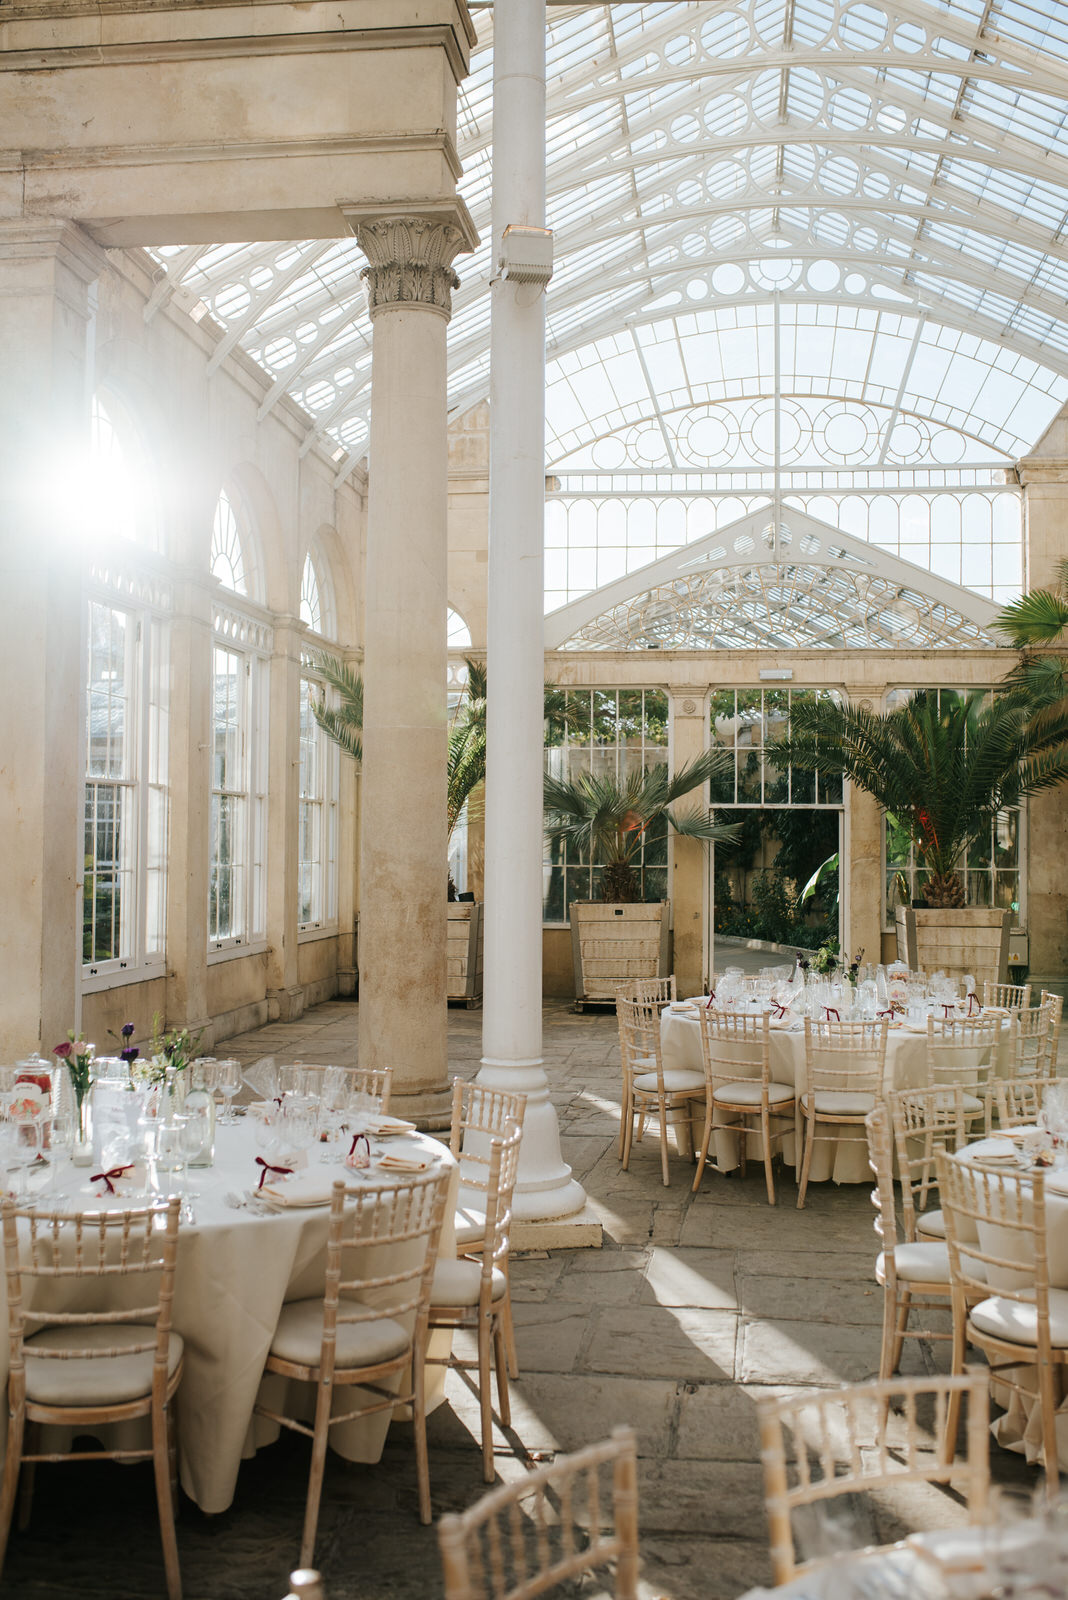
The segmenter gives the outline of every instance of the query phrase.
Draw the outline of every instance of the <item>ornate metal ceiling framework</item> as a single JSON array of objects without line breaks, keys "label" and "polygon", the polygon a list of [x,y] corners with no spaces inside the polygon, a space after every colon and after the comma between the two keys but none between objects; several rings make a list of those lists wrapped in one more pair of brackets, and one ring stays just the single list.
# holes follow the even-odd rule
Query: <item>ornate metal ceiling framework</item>
[{"label": "ornate metal ceiling framework", "polygon": [[[803,471],[867,472],[870,486],[918,483],[903,470],[940,466],[916,441],[950,429],[959,441],[943,449],[961,484],[996,486],[1013,457],[1031,447],[1068,394],[1068,0],[906,0],[884,5],[843,0],[747,0],[717,5],[658,3],[553,5],[549,15],[549,220],[555,231],[557,267],[548,298],[550,466],[565,488],[588,493],[606,469],[587,455],[597,440],[640,425],[660,439],[660,453],[631,463],[632,489],[719,490],[771,490],[778,505]],[[176,293],[195,316],[205,307],[225,329],[223,348],[239,344],[275,375],[261,415],[289,393],[313,418],[304,446],[327,442],[342,478],[367,450],[371,339],[354,240],[317,246],[231,246],[160,253],[168,272],[145,315]],[[458,144],[465,171],[461,188],[485,243],[465,263],[450,329],[450,403],[458,413],[488,394],[492,11],[476,9],[481,45],[460,96]],[[656,348],[697,329],[719,339],[747,327],[731,383],[664,385]],[[759,433],[744,405],[775,395],[773,483],[757,447],[730,457],[691,450],[696,407],[708,413],[707,435]],[[816,337],[853,353],[868,340],[865,370],[823,380],[784,360],[783,327],[798,347]],[[912,380],[949,349],[991,380],[953,398]],[[819,396],[837,397],[838,415],[866,430],[863,450],[826,454]],[[610,389],[626,344],[644,387],[612,409]],[[782,450],[788,413],[809,441],[808,456]],[[888,366],[879,353],[893,342],[901,358]],[[774,352],[761,330],[775,322]],[[1014,421],[1005,396],[1021,397]]]},{"label": "ornate metal ceiling framework", "polygon": [[693,650],[740,648],[914,648],[993,646],[999,641],[986,630],[997,608],[918,568],[791,508],[777,514],[773,504],[766,507],[546,616],[546,649],[618,651],[640,649]]}]

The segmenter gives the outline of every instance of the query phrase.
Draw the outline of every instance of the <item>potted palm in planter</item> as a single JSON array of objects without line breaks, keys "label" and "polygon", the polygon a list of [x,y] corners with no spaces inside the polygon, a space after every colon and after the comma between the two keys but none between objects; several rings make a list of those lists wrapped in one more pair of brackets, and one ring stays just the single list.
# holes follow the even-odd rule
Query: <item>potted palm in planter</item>
[{"label": "potted palm in planter", "polygon": [[549,845],[565,845],[601,867],[601,901],[570,903],[576,1006],[579,1011],[586,1001],[614,1002],[617,985],[639,977],[664,976],[668,971],[669,902],[643,902],[637,866],[644,842],[661,824],[682,835],[707,840],[733,841],[739,832],[737,826],[719,824],[706,806],[681,813],[673,808],[676,801],[722,774],[733,758],[719,749],[709,750],[672,775],[663,764],[631,773],[622,782],[585,771],[572,780],[546,775],[543,789]]},{"label": "potted palm in planter", "polygon": [[981,691],[941,700],[937,689],[920,690],[903,705],[883,714],[821,700],[795,706],[790,737],[768,749],[770,759],[806,770],[838,770],[873,797],[909,837],[923,877],[920,901],[897,911],[899,955],[913,966],[930,966],[974,974],[977,982],[1006,980],[1009,911],[967,904],[959,867],[967,852],[989,836],[993,819],[1001,811],[1068,779],[1068,712],[1033,718],[1033,703],[1023,691],[1011,690],[993,699]]}]

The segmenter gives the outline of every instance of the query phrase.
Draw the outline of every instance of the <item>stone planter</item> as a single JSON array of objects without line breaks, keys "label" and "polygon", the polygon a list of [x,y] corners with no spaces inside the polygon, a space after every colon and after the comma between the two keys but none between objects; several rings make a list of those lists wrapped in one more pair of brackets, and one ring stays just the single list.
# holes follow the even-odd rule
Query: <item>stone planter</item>
[{"label": "stone planter", "polygon": [[646,903],[573,902],[570,908],[576,1011],[581,1011],[586,1002],[614,1003],[617,986],[637,978],[667,976],[670,962],[669,941],[670,901]]},{"label": "stone planter", "polygon": [[954,975],[973,974],[980,997],[984,982],[1001,983],[1008,981],[1009,929],[1010,911],[984,907],[938,909],[898,907],[896,913],[897,950],[899,959],[907,962],[911,969],[921,968],[930,973],[940,969]]},{"label": "stone planter", "polygon": [[464,1001],[469,1009],[481,1004],[483,993],[483,904],[479,902],[452,902],[447,905],[448,922],[447,935],[447,999]]}]

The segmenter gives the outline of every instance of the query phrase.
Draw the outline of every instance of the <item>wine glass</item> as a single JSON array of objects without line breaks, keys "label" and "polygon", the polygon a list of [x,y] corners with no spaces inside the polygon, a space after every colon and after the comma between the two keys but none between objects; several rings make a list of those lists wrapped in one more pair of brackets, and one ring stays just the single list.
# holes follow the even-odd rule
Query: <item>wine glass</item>
[{"label": "wine glass", "polygon": [[208,1117],[205,1111],[187,1112],[177,1120],[179,1132],[179,1151],[185,1164],[186,1180],[182,1193],[187,1196],[193,1196],[198,1192],[189,1188],[188,1175],[193,1161],[202,1154],[210,1138],[210,1127]]},{"label": "wine glass", "polygon": [[240,1063],[237,1059],[227,1058],[216,1061],[214,1069],[214,1085],[225,1098],[226,1104],[220,1121],[228,1125],[236,1120],[233,1104],[233,1099],[241,1089],[241,1072]]}]

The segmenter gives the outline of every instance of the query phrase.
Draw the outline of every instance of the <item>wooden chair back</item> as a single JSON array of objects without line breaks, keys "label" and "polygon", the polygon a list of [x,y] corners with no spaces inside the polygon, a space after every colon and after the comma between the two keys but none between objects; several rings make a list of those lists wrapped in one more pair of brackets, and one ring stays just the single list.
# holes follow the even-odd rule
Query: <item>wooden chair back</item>
[{"label": "wooden chair back", "polygon": [[493,1088],[474,1082],[466,1082],[458,1077],[453,1080],[453,1092],[450,1131],[450,1150],[460,1163],[460,1183],[465,1190],[486,1194],[489,1185],[492,1141],[507,1134],[513,1125],[522,1129],[526,1103],[526,1094]]},{"label": "wooden chair back", "polygon": [[1051,1075],[1057,1075],[1059,1041],[1064,1003],[1063,996],[1043,990],[1041,994],[1041,1004],[1048,1003],[1050,1008],[1049,1021],[1049,1057],[1051,1064]]},{"label": "wooden chair back", "polygon": [[1017,1011],[1030,1007],[1031,984],[1016,985],[985,980],[983,986],[983,1007],[992,1006]]},{"label": "wooden chair back", "polygon": [[893,1152],[890,1117],[886,1106],[880,1102],[865,1118],[869,1165],[876,1181],[871,1196],[876,1212],[875,1231],[881,1242],[881,1247],[888,1261],[892,1262],[894,1250],[898,1241],[898,1233],[893,1172]]},{"label": "wooden chair back", "polygon": [[357,1094],[368,1095],[379,1101],[382,1113],[388,1113],[391,1095],[393,1068],[374,1069],[356,1066],[352,1067],[300,1063],[307,1091],[321,1098],[328,1080],[327,1074],[334,1075],[332,1081],[340,1083],[348,1099]]},{"label": "wooden chair back", "polygon": [[[983,1520],[989,1483],[988,1376],[984,1371],[971,1371],[959,1376],[870,1382],[802,1396],[791,1395],[757,1401],[774,1580],[780,1584],[819,1564],[818,1558],[798,1563],[795,1548],[795,1517],[800,1508],[909,1483],[948,1483],[956,1477],[963,1489],[971,1522]],[[945,1435],[945,1422],[952,1396],[968,1394],[967,1447],[965,1462],[959,1467],[939,1447]]]},{"label": "wooden chair back", "polygon": [[1037,1311],[1039,1360],[1043,1347],[1049,1348],[1049,1281],[1046,1242],[1045,1178],[1040,1170],[1026,1173],[950,1157],[940,1151],[937,1156],[940,1189],[955,1301],[965,1302],[994,1294],[1033,1307]]},{"label": "wooden chair back", "polygon": [[338,1325],[372,1323],[388,1317],[411,1329],[410,1348],[421,1347],[425,1341],[431,1288],[450,1177],[448,1169],[414,1177],[398,1185],[359,1185],[349,1188],[340,1180],[333,1185],[326,1257],[321,1365],[322,1381],[328,1383],[335,1369],[336,1332]]},{"label": "wooden chair back", "polygon": [[1001,1032],[1000,1018],[980,1015],[970,1018],[937,1018],[928,1015],[926,1061],[927,1083],[932,1086],[951,1086],[959,1084],[965,1092],[977,1097],[983,1095],[992,1067]]},{"label": "wooden chair back", "polygon": [[890,1091],[887,1101],[901,1190],[903,1235],[906,1240],[913,1241],[917,1238],[917,1216],[929,1207],[931,1198],[938,1190],[935,1153],[939,1145],[956,1151],[966,1143],[966,1128],[963,1105],[963,1091],[958,1084],[944,1088],[906,1089]]},{"label": "wooden chair back", "polygon": [[445,1600],[529,1600],[590,1570],[615,1564],[614,1600],[638,1600],[637,1449],[634,1430],[621,1426],[603,1443],[593,1444],[487,1494],[466,1513],[442,1517],[438,1529],[445,1581]]},{"label": "wooden chair back", "polygon": [[1012,1020],[1011,1028],[1012,1036],[1010,1067],[1010,1076],[1031,1079],[1050,1077],[1055,1075],[1055,1062],[1050,1049],[1053,1030],[1052,1007],[1047,999],[1035,1007],[1023,1008]]},{"label": "wooden chair back", "polygon": [[643,1001],[632,1001],[619,996],[616,1003],[621,1059],[624,1073],[635,1074],[644,1071],[655,1070],[662,1077],[660,1022],[660,1008]]},{"label": "wooden chair back", "polygon": [[[11,1199],[3,1200],[2,1219],[8,1303],[9,1371],[15,1393],[25,1387],[24,1340],[50,1327],[74,1330],[131,1324],[151,1326],[151,1336],[136,1344],[99,1345],[90,1335],[84,1345],[65,1341],[61,1350],[34,1348],[34,1359],[75,1359],[98,1362],[152,1352],[153,1391],[162,1400],[167,1384],[180,1204],[175,1196],[166,1205],[109,1212],[63,1213],[21,1208]],[[51,1287],[75,1280],[85,1282],[76,1299],[82,1310],[47,1310]],[[87,1303],[94,1300],[135,1299],[132,1288],[116,1291],[117,1280],[143,1280],[135,1295],[139,1303],[120,1309]],[[24,1288],[28,1278],[44,1291],[30,1306]]]},{"label": "wooden chair back", "polygon": [[872,1020],[816,1020],[806,1016],[804,1023],[806,1069],[806,1089],[809,1094],[836,1093],[869,1094],[881,1099],[883,1093],[888,1029],[887,1019]]},{"label": "wooden chair back", "polygon": [[1053,1080],[1045,1076],[1037,1078],[1020,1077],[995,1083],[994,1091],[999,1129],[1034,1125],[1038,1123],[1046,1092]]},{"label": "wooden chair back", "polygon": [[517,1177],[522,1129],[514,1122],[502,1136],[492,1139],[486,1196],[486,1228],[482,1251],[481,1281],[484,1294],[491,1298],[493,1268],[504,1266],[508,1257],[512,1219],[512,1198]]},{"label": "wooden chair back", "polygon": [[760,1081],[766,1089],[770,1081],[770,1038],[768,1014],[726,1013],[702,1007],[698,1017],[702,1054],[707,1089],[710,1094],[726,1083],[748,1079]]},{"label": "wooden chair back", "polygon": [[676,978],[674,974],[665,977],[633,979],[617,986],[615,996],[643,1003],[655,1005],[659,1008],[677,999],[677,989]]}]

